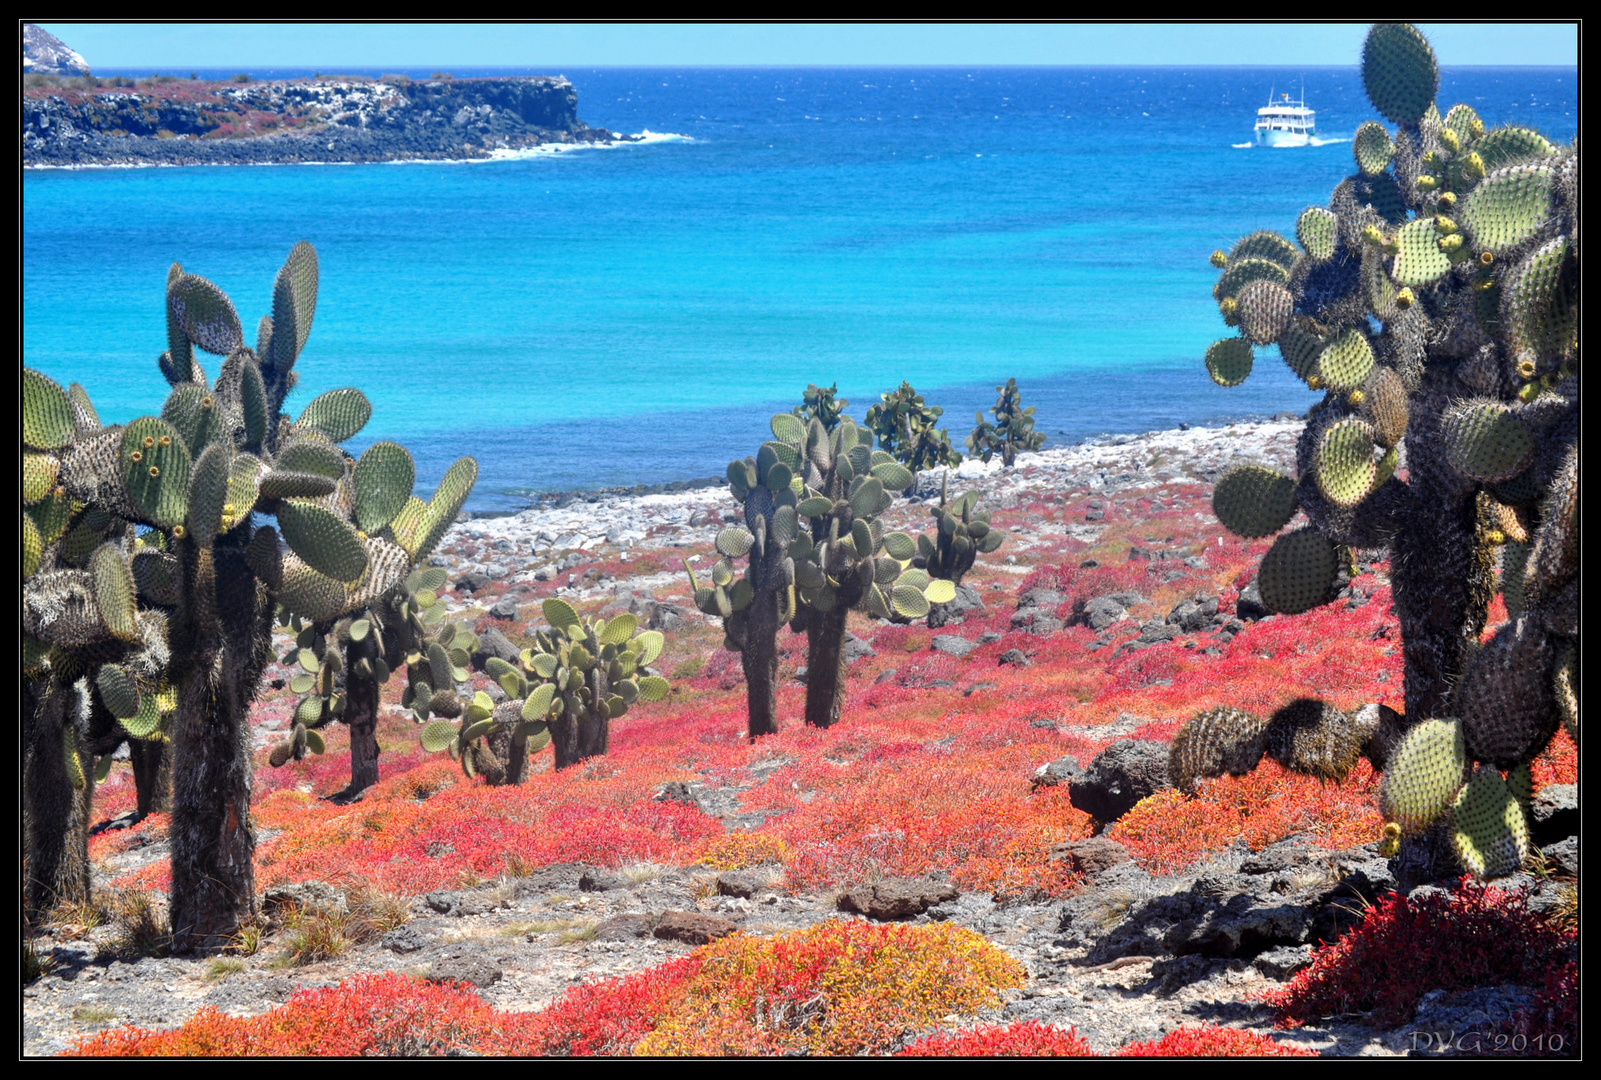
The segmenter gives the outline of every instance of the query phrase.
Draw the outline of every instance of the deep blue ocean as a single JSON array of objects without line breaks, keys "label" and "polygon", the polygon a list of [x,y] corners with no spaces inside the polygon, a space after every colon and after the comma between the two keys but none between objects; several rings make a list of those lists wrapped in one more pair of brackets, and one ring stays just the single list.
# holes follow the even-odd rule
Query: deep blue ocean
[{"label": "deep blue ocean", "polygon": [[[798,402],[807,383],[837,384],[855,416],[905,379],[939,407],[958,446],[1004,380],[1014,376],[1053,446],[1108,432],[1134,432],[1305,408],[1314,398],[1267,348],[1246,385],[1226,391],[1209,383],[1199,357],[1226,330],[1211,299],[1210,252],[1261,226],[1292,235],[1296,217],[1354,169],[1348,137],[1372,113],[1355,68],[571,69],[581,119],[593,126],[679,137],[481,163],[26,171],[23,183],[23,361],[62,382],[82,381],[107,423],[158,412],[167,388],[154,362],[164,347],[163,282],[172,261],[215,281],[233,298],[252,342],[257,319],[269,311],[273,275],[296,240],[311,240],[321,257],[321,292],[291,411],[325,389],[359,385],[374,402],[373,422],[348,447],[392,437],[413,450],[425,496],[454,457],[471,452],[482,468],[471,509],[517,508],[528,491],[585,489],[716,475],[767,437],[767,417]],[[1470,103],[1488,124],[1526,123],[1563,142],[1577,133],[1576,68],[1446,69],[1437,101]],[[1279,149],[1249,148],[1255,113],[1272,91],[1302,94],[1325,145]],[[549,72],[454,69],[455,76]],[[258,79],[312,74],[258,71]]]}]

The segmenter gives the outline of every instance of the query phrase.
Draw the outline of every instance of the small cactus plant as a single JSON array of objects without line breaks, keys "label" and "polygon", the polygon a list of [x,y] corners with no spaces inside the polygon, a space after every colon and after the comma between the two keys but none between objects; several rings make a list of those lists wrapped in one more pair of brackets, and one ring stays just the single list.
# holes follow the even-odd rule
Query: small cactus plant
[{"label": "small cactus plant", "polygon": [[956,466],[962,461],[962,455],[951,446],[947,433],[936,426],[943,412],[940,407],[926,406],[923,399],[909,383],[903,382],[897,390],[881,395],[881,402],[868,408],[864,424],[877,441],[879,447],[905,466],[914,474],[908,488],[914,483],[916,473],[938,466]]},{"label": "small cactus plant", "polygon": [[[1234,386],[1250,373],[1253,345],[1276,343],[1291,371],[1326,396],[1310,413],[1298,448],[1298,480],[1250,464],[1230,470],[1216,485],[1213,508],[1226,528],[1247,539],[1278,534],[1300,509],[1308,524],[1279,535],[1257,573],[1264,606],[1291,616],[1331,600],[1353,548],[1387,549],[1405,662],[1405,715],[1373,716],[1365,726],[1318,702],[1297,702],[1268,722],[1207,714],[1189,721],[1174,743],[1174,772],[1186,778],[1248,769],[1267,751],[1295,768],[1337,778],[1363,752],[1384,772],[1385,847],[1402,851],[1403,876],[1425,878],[1453,873],[1450,858],[1481,878],[1509,873],[1528,852],[1528,834],[1511,781],[1567,722],[1577,738],[1576,645],[1579,629],[1577,532],[1578,322],[1578,152],[1518,126],[1488,130],[1466,104],[1440,114],[1432,103],[1439,77],[1431,48],[1411,25],[1382,23],[1372,28],[1363,51],[1363,81],[1374,107],[1398,128],[1365,122],[1352,142],[1357,172],[1337,186],[1327,206],[1304,210],[1293,243],[1271,232],[1251,233],[1213,263],[1223,270],[1214,292],[1225,322],[1242,333],[1209,348],[1206,363],[1215,382]],[[1511,618],[1480,648],[1490,601],[1502,592]]]},{"label": "small cactus plant", "polygon": [[985,420],[982,412],[975,412],[976,427],[966,440],[969,454],[980,457],[987,465],[996,453],[1000,453],[1004,468],[1013,468],[1018,453],[1038,451],[1046,443],[1046,434],[1034,430],[1034,406],[1023,408],[1015,378],[1010,378],[1004,386],[997,386],[998,400],[991,410],[994,423]]},{"label": "small cactus plant", "polygon": [[989,511],[980,508],[978,491],[969,491],[952,503],[948,500],[948,476],[942,483],[940,503],[929,510],[937,525],[932,535],[919,535],[913,565],[926,571],[935,580],[950,582],[950,598],[932,607],[928,614],[929,628],[942,627],[947,620],[946,603],[955,596],[955,591],[980,554],[989,554],[999,549],[1005,536],[990,526]]}]

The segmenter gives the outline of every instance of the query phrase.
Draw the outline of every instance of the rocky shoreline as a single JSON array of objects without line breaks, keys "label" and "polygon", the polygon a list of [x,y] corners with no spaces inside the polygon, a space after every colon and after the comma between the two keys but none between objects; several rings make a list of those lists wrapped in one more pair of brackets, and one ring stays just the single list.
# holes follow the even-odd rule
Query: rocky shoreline
[{"label": "rocky shoreline", "polygon": [[414,80],[390,75],[383,78],[334,77],[266,82],[211,82],[162,77],[140,80],[39,77],[24,90],[22,143],[24,167],[111,167],[210,164],[364,163],[416,160],[471,160],[534,147],[613,144],[639,138],[590,127],[577,118],[577,93],[567,78],[549,77]]}]

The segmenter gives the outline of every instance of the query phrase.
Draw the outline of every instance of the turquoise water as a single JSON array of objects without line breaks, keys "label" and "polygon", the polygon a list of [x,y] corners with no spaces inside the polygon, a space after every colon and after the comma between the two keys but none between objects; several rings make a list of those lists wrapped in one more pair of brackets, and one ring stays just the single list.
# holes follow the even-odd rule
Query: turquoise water
[{"label": "turquoise water", "polygon": [[[350,446],[394,437],[419,456],[419,487],[429,490],[455,455],[475,453],[483,470],[473,508],[518,506],[517,492],[623,485],[719,474],[729,458],[755,451],[771,412],[797,402],[807,382],[836,383],[856,414],[905,378],[942,407],[958,444],[1004,379],[1015,376],[1052,442],[1307,407],[1313,398],[1266,349],[1246,386],[1225,392],[1207,382],[1198,357],[1224,332],[1213,305],[1207,253],[1257,226],[1292,231],[1295,217],[1352,170],[1348,134],[1371,114],[1354,68],[1306,71],[1305,94],[1328,145],[1276,150],[1240,148],[1270,87],[1298,89],[1302,73],[1256,69],[606,70],[570,72],[586,122],[624,132],[667,132],[685,137],[485,163],[33,171],[24,174],[24,360],[61,381],[82,381],[108,423],[158,411],[166,388],[154,361],[164,347],[163,288],[172,261],[215,281],[234,299],[252,340],[278,265],[296,240],[310,239],[321,256],[322,288],[292,407],[333,386],[361,386],[376,406],[371,425]],[[1440,102],[1469,101],[1489,123],[1525,122],[1562,141],[1576,132],[1576,73],[1571,69],[1469,69],[1444,73]]]}]

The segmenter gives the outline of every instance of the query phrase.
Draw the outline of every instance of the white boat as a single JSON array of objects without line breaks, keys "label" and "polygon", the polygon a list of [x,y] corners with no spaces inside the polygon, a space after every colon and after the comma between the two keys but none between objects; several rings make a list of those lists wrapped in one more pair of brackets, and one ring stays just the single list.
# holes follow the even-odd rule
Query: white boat
[{"label": "white boat", "polygon": [[1304,89],[1302,100],[1291,101],[1287,93],[1281,93],[1279,102],[1273,102],[1271,93],[1269,104],[1258,110],[1258,118],[1255,125],[1255,143],[1259,146],[1306,146],[1316,134],[1315,112],[1304,105]]}]

